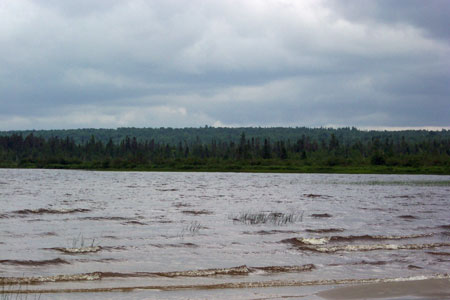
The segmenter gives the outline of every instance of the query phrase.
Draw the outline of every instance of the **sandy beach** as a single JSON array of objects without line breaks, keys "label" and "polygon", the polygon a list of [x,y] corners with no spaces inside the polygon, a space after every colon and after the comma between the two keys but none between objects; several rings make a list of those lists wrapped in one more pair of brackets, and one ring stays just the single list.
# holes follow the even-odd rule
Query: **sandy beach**
[{"label": "sandy beach", "polygon": [[425,280],[419,280],[395,282],[388,282],[368,284],[335,288],[330,290],[319,292],[317,296],[327,299],[333,300],[346,299],[412,299],[450,299],[450,279],[427,279]]}]

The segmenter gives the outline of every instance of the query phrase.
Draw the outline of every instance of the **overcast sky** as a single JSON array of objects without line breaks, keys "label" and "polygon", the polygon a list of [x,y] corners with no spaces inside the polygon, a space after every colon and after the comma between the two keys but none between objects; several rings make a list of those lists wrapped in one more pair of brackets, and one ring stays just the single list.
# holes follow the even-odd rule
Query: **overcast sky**
[{"label": "overcast sky", "polygon": [[389,1],[359,0],[348,1],[318,0],[184,0],[141,0],[79,0],[75,1],[55,0],[0,0],[0,130],[139,127],[260,126],[355,126],[361,128],[402,128],[407,127],[450,128],[450,0],[393,0]]}]

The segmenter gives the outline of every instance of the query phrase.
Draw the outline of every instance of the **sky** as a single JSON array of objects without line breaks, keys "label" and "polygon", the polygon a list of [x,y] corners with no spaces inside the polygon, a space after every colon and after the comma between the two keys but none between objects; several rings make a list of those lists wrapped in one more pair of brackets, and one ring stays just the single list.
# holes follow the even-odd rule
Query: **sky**
[{"label": "sky", "polygon": [[430,129],[450,128],[450,0],[444,0],[235,0],[76,0],[0,0],[0,130],[140,127],[261,126],[351,127],[377,129],[425,128]]}]

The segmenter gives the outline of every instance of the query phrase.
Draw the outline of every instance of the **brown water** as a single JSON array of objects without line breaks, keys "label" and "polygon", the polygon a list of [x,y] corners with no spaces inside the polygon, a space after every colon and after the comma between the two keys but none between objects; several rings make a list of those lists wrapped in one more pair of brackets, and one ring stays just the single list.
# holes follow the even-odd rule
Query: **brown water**
[{"label": "brown water", "polygon": [[306,296],[312,300],[316,291],[340,284],[431,278],[447,278],[450,267],[450,176],[284,174],[184,173],[99,172],[48,170],[21,170],[1,169],[0,174],[0,284],[4,292],[32,291],[44,299],[143,299],[236,298],[247,299],[289,296]]}]

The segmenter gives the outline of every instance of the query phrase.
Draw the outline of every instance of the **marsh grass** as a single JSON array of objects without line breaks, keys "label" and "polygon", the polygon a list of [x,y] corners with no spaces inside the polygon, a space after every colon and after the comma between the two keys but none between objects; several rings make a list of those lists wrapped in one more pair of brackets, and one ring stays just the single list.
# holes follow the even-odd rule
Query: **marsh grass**
[{"label": "marsh grass", "polygon": [[84,236],[80,233],[77,237],[72,239],[72,248],[87,248],[87,247],[91,248],[95,247],[95,238],[92,238],[92,240],[89,245],[87,240],[85,240]]},{"label": "marsh grass", "polygon": [[237,222],[249,225],[270,224],[280,226],[285,225],[291,223],[300,222],[303,220],[303,216],[304,212],[299,213],[289,213],[273,212],[265,213],[267,212],[251,213],[249,212],[241,213],[238,215],[232,216],[231,219],[235,222]]},{"label": "marsh grass", "polygon": [[80,233],[77,237],[72,239],[72,245],[73,246],[64,248],[62,247],[50,248],[67,254],[73,254],[94,253],[99,251],[103,248],[97,244],[99,243],[96,244],[96,239],[92,237],[92,240],[88,239],[85,239],[83,235]]},{"label": "marsh grass", "polygon": [[203,228],[201,224],[197,221],[192,221],[190,224],[184,227],[183,228],[180,234],[180,237],[184,237],[187,234],[194,235],[198,234],[201,228]]},{"label": "marsh grass", "polygon": [[24,289],[24,286],[20,285],[16,286],[12,286],[2,285],[1,289],[0,290],[0,300],[40,300],[41,298],[41,294],[31,294],[26,292],[26,286]]}]

